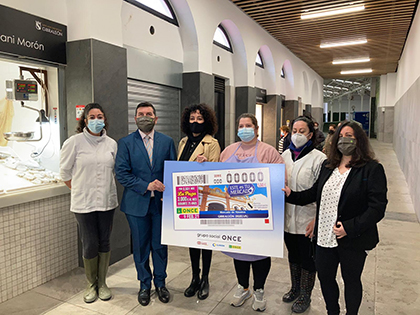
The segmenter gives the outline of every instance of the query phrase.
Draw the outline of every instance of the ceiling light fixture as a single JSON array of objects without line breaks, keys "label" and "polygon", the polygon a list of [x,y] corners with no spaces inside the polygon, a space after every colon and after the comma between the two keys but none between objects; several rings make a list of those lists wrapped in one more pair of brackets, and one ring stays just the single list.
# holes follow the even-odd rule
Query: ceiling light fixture
[{"label": "ceiling light fixture", "polygon": [[320,9],[315,11],[311,11],[303,12],[301,15],[301,19],[308,19],[324,17],[336,15],[341,14],[351,13],[361,11],[365,9],[365,6],[362,4],[358,4],[356,5],[348,5],[334,8],[324,9]]},{"label": "ceiling light fixture", "polygon": [[346,71],[342,71],[339,73],[343,75],[346,74],[355,74],[366,73],[370,73],[374,70],[370,69],[361,69],[357,70],[352,70]]},{"label": "ceiling light fixture", "polygon": [[351,59],[335,60],[331,63],[335,65],[338,64],[345,64],[358,63],[369,62],[370,60],[370,58],[360,58],[356,59]]},{"label": "ceiling light fixture", "polygon": [[320,45],[320,48],[327,48],[343,46],[352,45],[364,44],[368,42],[367,41],[366,39],[358,39],[360,40],[347,41],[331,43],[324,43]]}]

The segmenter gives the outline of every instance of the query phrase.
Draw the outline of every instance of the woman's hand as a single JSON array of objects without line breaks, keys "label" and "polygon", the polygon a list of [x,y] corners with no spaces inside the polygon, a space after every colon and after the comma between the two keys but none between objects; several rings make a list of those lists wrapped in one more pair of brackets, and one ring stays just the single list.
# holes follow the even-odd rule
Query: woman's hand
[{"label": "woman's hand", "polygon": [[334,227],[333,226],[333,231],[337,238],[338,239],[340,239],[346,236],[347,234],[342,223],[343,222],[338,221]]},{"label": "woman's hand", "polygon": [[291,189],[287,186],[284,187],[286,188],[282,188],[282,191],[284,191],[286,196],[286,197],[290,197],[289,196],[291,193]]},{"label": "woman's hand", "polygon": [[203,154],[202,156],[201,154],[197,156],[197,162],[202,163],[202,162],[206,162],[207,160],[207,159]]},{"label": "woman's hand", "polygon": [[314,232],[315,218],[307,225],[306,230],[305,237],[313,238],[312,237],[314,236]]}]

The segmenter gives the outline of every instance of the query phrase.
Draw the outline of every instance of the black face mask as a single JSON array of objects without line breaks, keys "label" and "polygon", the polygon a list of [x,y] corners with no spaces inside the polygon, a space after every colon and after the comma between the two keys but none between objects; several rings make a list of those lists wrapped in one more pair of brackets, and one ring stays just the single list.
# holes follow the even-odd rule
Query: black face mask
[{"label": "black face mask", "polygon": [[331,135],[335,133],[335,131],[334,130],[330,130],[327,132]]},{"label": "black face mask", "polygon": [[190,129],[191,133],[200,134],[205,131],[205,125],[204,121],[203,123],[193,122],[195,123],[190,123]]}]

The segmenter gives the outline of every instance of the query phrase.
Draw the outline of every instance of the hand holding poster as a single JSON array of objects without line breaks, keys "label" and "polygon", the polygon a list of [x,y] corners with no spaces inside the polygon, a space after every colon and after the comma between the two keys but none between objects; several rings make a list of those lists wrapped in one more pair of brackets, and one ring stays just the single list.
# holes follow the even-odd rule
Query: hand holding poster
[{"label": "hand holding poster", "polygon": [[278,164],[254,164],[182,162],[166,161],[164,180],[166,188],[163,197],[162,243],[172,245],[221,250],[229,252],[253,254],[278,257],[282,257],[283,252],[284,195],[281,190],[284,186],[284,165]]}]

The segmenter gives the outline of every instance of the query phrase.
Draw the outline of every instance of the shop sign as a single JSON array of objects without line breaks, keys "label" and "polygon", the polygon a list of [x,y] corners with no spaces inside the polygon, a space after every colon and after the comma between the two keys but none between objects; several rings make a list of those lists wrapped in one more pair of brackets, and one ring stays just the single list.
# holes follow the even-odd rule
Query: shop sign
[{"label": "shop sign", "polygon": [[67,27],[61,24],[13,9],[0,4],[0,52],[42,60],[54,62],[55,63],[66,64],[66,53]]},{"label": "shop sign", "polygon": [[256,101],[262,103],[267,103],[266,98],[266,90],[264,89],[256,88]]}]

